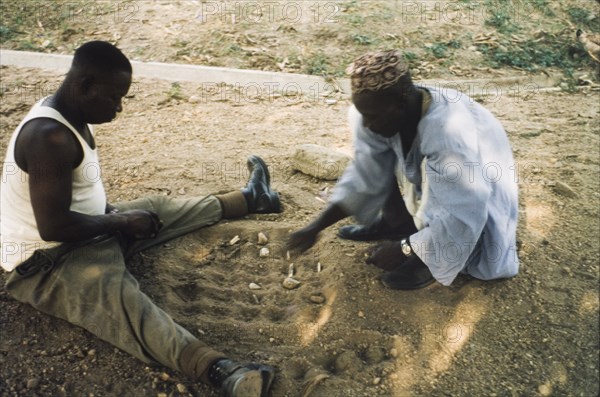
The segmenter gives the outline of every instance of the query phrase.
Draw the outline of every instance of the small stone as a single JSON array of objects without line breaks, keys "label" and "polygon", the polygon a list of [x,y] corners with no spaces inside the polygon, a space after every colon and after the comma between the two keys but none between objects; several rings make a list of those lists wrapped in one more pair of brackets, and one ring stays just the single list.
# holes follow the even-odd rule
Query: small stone
[{"label": "small stone", "polygon": [[398,352],[396,348],[392,348],[389,353],[389,355],[393,358],[399,357],[398,356]]},{"label": "small stone", "polygon": [[327,105],[332,105],[337,104],[338,101],[335,99],[326,99],[325,102]]},{"label": "small stone", "polygon": [[188,100],[189,103],[198,103],[202,100],[201,99],[200,97],[196,95],[193,95],[189,97]]},{"label": "small stone", "polygon": [[274,343],[275,341],[276,340],[272,337],[268,339],[270,340],[269,341],[270,343]]},{"label": "small stone", "polygon": [[166,393],[159,393],[158,392],[157,397],[168,397]]},{"label": "small stone", "polygon": [[372,385],[377,385],[381,382],[381,378],[380,377],[376,377],[377,378],[374,378],[372,383],[374,384]]},{"label": "small stone", "polygon": [[260,245],[264,245],[268,243],[268,238],[263,232],[259,232],[258,235],[257,239],[257,243]]},{"label": "small stone", "polygon": [[565,183],[560,181],[556,181],[556,183],[554,187],[555,192],[564,196],[573,198],[578,197],[578,195],[569,185]]},{"label": "small stone", "polygon": [[27,389],[33,389],[37,388],[40,382],[39,378],[30,378],[32,379],[28,379],[26,385]]},{"label": "small stone", "polygon": [[365,318],[365,315],[363,311],[358,311],[358,317],[363,318]]},{"label": "small stone", "polygon": [[87,355],[91,357],[95,356],[96,352],[96,350],[94,349],[90,349],[87,353]]},{"label": "small stone", "polygon": [[186,193],[186,192],[185,188],[182,188],[178,190],[178,194],[181,195],[185,195]]},{"label": "small stone", "polygon": [[253,290],[257,290],[261,289],[261,286],[253,282],[252,281],[249,285],[249,289]]},{"label": "small stone", "polygon": [[286,277],[282,283],[283,287],[287,289],[295,289],[299,287],[300,286],[300,282],[297,280],[291,277]]},{"label": "small stone", "polygon": [[311,302],[317,304],[321,304],[325,302],[326,300],[325,296],[322,295],[324,294],[318,293],[314,294],[312,294],[309,299],[310,299]]},{"label": "small stone", "polygon": [[159,377],[161,380],[165,382],[169,380],[170,379],[170,375],[165,372],[162,372]]},{"label": "small stone", "polygon": [[187,392],[187,387],[184,385],[180,383],[179,382],[176,386],[178,392],[182,394],[188,393]]},{"label": "small stone", "polygon": [[546,384],[545,384],[538,386],[538,390],[541,396],[550,396],[552,393],[552,387]]},{"label": "small stone", "polygon": [[259,251],[259,257],[264,258],[264,257],[268,257],[270,253],[270,250],[266,247],[262,247]]},{"label": "small stone", "polygon": [[229,245],[233,245],[240,241],[240,239],[239,235],[234,236],[229,242]]}]

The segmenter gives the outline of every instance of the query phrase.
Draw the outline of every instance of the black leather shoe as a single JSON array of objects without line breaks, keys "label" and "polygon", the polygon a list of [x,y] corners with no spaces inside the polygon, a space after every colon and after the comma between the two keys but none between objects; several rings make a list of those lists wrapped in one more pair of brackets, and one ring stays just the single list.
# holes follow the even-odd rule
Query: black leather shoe
[{"label": "black leather shoe", "polygon": [[385,272],[381,277],[382,282],[387,288],[398,290],[410,290],[423,288],[434,282],[435,280],[428,268],[419,258],[411,258],[397,269],[392,271]]},{"label": "black leather shoe", "polygon": [[209,376],[212,383],[216,386],[221,388],[221,395],[224,397],[268,397],[275,373],[274,368],[266,365],[253,363],[245,365],[240,364],[228,359],[221,359],[214,364],[211,368]]},{"label": "black leather shoe", "polygon": [[361,225],[350,225],[341,227],[338,231],[338,236],[344,239],[359,241],[372,241],[386,239],[398,239],[412,234],[417,231],[414,226],[406,227],[405,225],[401,227],[391,227],[384,221],[382,217],[379,218],[369,226]]},{"label": "black leather shoe", "polygon": [[247,165],[250,172],[250,176],[246,187],[242,189],[242,193],[246,199],[248,206],[249,213],[270,213],[281,212],[281,206],[278,193],[272,190],[270,186],[270,175],[266,164],[260,157],[253,155],[247,159]]}]

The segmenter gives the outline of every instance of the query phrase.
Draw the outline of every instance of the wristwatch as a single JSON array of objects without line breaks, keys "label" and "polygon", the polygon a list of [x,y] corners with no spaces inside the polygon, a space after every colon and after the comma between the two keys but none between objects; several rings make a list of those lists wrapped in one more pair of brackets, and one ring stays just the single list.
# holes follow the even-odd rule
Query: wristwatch
[{"label": "wristwatch", "polygon": [[404,238],[406,239],[402,239],[400,243],[402,252],[406,257],[410,257],[413,253],[413,251],[408,238]]}]

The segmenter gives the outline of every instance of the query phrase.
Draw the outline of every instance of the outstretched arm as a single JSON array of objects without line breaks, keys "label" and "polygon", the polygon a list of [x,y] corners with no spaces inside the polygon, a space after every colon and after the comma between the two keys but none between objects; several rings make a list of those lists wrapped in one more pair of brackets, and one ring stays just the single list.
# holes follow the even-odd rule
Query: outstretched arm
[{"label": "outstretched arm", "polygon": [[348,215],[339,204],[331,204],[314,220],[310,224],[299,230],[291,234],[287,243],[287,249],[298,253],[302,253],[312,247],[316,243],[319,233],[326,228],[347,217]]}]

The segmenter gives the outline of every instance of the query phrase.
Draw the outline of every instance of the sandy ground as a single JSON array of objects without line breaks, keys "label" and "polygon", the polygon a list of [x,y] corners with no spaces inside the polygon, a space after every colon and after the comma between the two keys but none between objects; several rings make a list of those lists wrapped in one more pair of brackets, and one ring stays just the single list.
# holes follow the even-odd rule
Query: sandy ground
[{"label": "sandy ground", "polygon": [[[260,360],[279,368],[272,396],[466,396],[489,395],[505,396],[542,395],[592,396],[598,394],[599,160],[599,105],[597,92],[512,94],[508,92],[483,102],[503,122],[514,148],[520,192],[519,254],[522,272],[514,279],[486,282],[460,276],[449,288],[436,284],[414,292],[390,291],[379,282],[379,270],[365,265],[363,255],[369,244],[344,241],[335,237],[335,226],[324,232],[318,245],[303,257],[287,259],[281,249],[289,232],[302,226],[322,209],[331,184],[293,171],[290,158],[298,144],[314,143],[351,153],[352,142],[346,122],[348,101],[341,98],[332,106],[314,98],[264,97],[257,100],[228,92],[204,93],[198,85],[182,84],[175,95],[170,82],[139,80],[116,122],[96,128],[106,187],[111,203],[152,194],[187,196],[229,191],[246,184],[245,158],[252,153],[262,156],[270,166],[274,187],[280,191],[285,210],[282,214],[254,215],[235,221],[222,222],[136,256],[128,265],[144,291],[172,316],[206,342],[241,360]],[[82,330],[12,300],[4,290],[0,292],[0,396],[217,396],[213,389],[193,383],[164,367],[145,365]],[[4,91],[0,112],[0,155],[4,157],[9,136],[35,100],[61,81],[58,74],[10,67],[0,69]],[[293,261],[300,288],[288,291],[280,285]],[[269,238],[270,257],[258,257],[257,232],[264,232]],[[259,291],[248,288],[251,282],[261,285]],[[228,244],[235,235],[241,238],[235,245]]]}]

